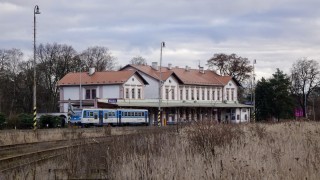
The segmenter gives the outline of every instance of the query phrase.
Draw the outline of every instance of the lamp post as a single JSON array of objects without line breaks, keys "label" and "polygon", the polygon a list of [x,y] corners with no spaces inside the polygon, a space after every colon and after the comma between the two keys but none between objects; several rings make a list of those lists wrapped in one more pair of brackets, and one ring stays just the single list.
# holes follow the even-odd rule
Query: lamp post
[{"label": "lamp post", "polygon": [[34,8],[34,59],[33,63],[34,71],[33,94],[33,122],[34,130],[38,129],[37,128],[37,122],[36,115],[37,117],[36,100],[36,14],[40,14],[39,8],[37,4]]},{"label": "lamp post", "polygon": [[251,100],[253,107],[253,120],[255,123],[255,118],[256,120],[255,115],[255,88],[254,90],[255,82],[255,67],[254,65],[256,64],[256,60],[254,58],[253,64],[252,79],[252,83],[251,81],[252,85],[251,86],[252,90],[251,94],[251,98],[252,102]]},{"label": "lamp post", "polygon": [[161,42],[160,56],[159,73],[160,71],[159,80],[159,97],[158,112],[158,126],[161,126],[161,101],[162,97],[161,93],[162,81],[162,74],[161,70],[162,66],[162,50],[164,46],[165,48],[165,42]]}]

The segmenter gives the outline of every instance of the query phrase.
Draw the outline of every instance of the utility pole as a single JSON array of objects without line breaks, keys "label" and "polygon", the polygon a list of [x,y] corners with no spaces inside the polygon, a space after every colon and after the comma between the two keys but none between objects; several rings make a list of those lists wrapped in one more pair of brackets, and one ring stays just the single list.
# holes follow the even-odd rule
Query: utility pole
[{"label": "utility pole", "polygon": [[38,129],[37,128],[37,120],[36,115],[37,117],[36,100],[36,14],[40,14],[39,8],[37,4],[34,8],[34,59],[33,63],[34,71],[33,94],[33,122],[34,130]]},{"label": "utility pole", "polygon": [[161,124],[161,104],[162,96],[161,92],[162,86],[162,74],[161,70],[162,66],[162,50],[164,46],[165,48],[165,42],[161,42],[160,57],[159,72],[160,73],[159,76],[159,100],[158,104],[159,102],[158,107],[158,125],[160,128]]}]

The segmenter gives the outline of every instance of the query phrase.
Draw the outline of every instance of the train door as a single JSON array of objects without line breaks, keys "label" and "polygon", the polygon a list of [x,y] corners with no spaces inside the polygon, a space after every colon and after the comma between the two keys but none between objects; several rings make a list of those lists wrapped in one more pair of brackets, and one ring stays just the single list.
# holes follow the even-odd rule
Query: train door
[{"label": "train door", "polygon": [[145,123],[148,124],[149,124],[148,119],[148,111],[146,111],[144,112],[145,118]]},{"label": "train door", "polygon": [[103,111],[101,110],[99,110],[99,125],[103,125]]},{"label": "train door", "polygon": [[115,112],[119,113],[117,115],[118,119],[117,117],[118,121],[118,125],[121,125],[122,112],[123,111],[119,110]]}]

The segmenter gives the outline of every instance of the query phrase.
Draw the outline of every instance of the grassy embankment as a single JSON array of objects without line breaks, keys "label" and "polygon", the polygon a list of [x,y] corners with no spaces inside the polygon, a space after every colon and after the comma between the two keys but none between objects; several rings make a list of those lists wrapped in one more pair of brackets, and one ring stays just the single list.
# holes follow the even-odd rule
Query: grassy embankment
[{"label": "grassy embankment", "polygon": [[276,124],[255,124],[229,125],[206,123],[202,123],[180,129],[179,133],[173,132],[157,132],[150,134],[144,134],[114,137],[111,142],[103,144],[97,144],[83,148],[69,151],[65,164],[68,170],[55,174],[55,176],[67,176],[70,178],[97,178],[120,179],[307,179],[320,179],[320,124],[316,122],[288,122]]}]

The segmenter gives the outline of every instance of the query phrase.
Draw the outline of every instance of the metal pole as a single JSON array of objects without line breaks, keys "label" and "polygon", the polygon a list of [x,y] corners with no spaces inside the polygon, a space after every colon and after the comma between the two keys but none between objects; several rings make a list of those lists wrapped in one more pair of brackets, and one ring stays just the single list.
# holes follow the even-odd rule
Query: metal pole
[{"label": "metal pole", "polygon": [[253,65],[253,86],[252,84],[253,92],[252,90],[253,98],[252,97],[253,102],[252,100],[253,106],[253,121],[255,122],[256,119],[255,114],[255,87],[254,89],[255,83],[255,68],[254,64],[256,64],[256,60],[254,58]]},{"label": "metal pole", "polygon": [[82,85],[81,87],[82,81],[82,64],[80,59],[80,88],[79,93],[80,105],[80,109],[82,109],[82,95],[83,97],[82,92]]},{"label": "metal pole", "polygon": [[33,94],[33,122],[34,130],[38,129],[37,128],[37,122],[36,115],[37,117],[36,100],[36,14],[40,14],[38,5],[37,4],[34,8],[34,53],[34,59],[33,63],[34,71]]},{"label": "metal pole", "polygon": [[158,107],[158,126],[161,126],[161,104],[162,96],[161,92],[162,82],[162,74],[161,70],[162,66],[162,48],[165,47],[165,42],[161,42],[160,56],[159,73],[160,71],[159,80],[159,100],[158,104],[159,102]]}]

